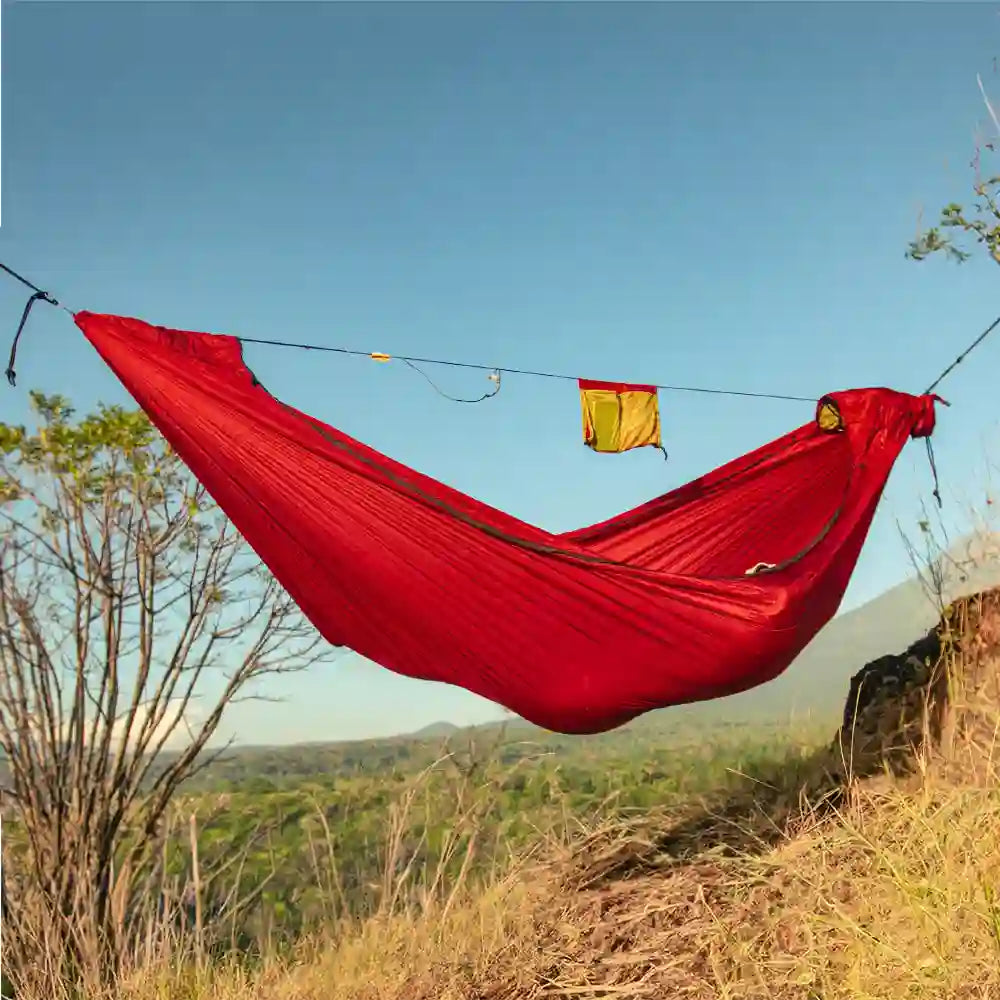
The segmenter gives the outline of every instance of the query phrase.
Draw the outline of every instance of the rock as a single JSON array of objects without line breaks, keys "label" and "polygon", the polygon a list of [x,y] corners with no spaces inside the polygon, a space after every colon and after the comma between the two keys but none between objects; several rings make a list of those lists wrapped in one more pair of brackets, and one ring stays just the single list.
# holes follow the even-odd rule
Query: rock
[{"label": "rock", "polygon": [[1000,713],[1000,587],[964,598],[947,607],[937,625],[903,652],[883,656],[866,664],[851,680],[841,727],[832,745],[849,773],[862,778],[886,768],[897,776],[913,772],[919,760],[929,752],[942,756],[953,756],[959,741],[966,750],[975,741],[991,742]]}]

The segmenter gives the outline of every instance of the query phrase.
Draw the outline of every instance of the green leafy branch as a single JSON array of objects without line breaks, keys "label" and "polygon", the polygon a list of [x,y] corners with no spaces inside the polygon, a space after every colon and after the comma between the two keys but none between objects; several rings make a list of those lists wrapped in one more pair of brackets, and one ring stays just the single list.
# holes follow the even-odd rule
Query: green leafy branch
[{"label": "green leafy branch", "polygon": [[[935,253],[942,253],[960,263],[972,258],[973,252],[965,246],[981,245],[995,262],[1000,263],[1000,204],[997,199],[1000,192],[1000,174],[983,179],[980,170],[980,162],[984,153],[995,154],[995,142],[978,140],[974,161],[976,177],[973,187],[974,200],[969,207],[953,202],[944,207],[937,225],[926,230],[910,243],[905,257],[920,262]],[[1000,121],[986,92],[981,77],[977,76],[977,82],[994,129],[1000,137]]]},{"label": "green leafy branch", "polygon": [[976,199],[969,210],[956,203],[951,203],[942,210],[939,223],[924,232],[911,242],[906,255],[908,259],[919,261],[940,252],[961,263],[969,259],[974,254],[957,243],[955,230],[959,230],[975,244],[983,245],[992,259],[1000,265],[1000,205],[996,199],[1000,189],[1000,176],[974,184]]}]

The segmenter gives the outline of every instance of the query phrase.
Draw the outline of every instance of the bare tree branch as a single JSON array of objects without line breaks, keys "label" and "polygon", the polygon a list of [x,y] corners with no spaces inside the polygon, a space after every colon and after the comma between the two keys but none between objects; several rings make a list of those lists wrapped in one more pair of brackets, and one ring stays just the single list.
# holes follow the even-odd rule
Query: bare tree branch
[{"label": "bare tree branch", "polygon": [[131,942],[127,915],[142,904],[141,893],[157,866],[170,802],[182,784],[222,751],[205,752],[227,709],[259,680],[308,667],[333,653],[141,413],[106,406],[79,420],[64,399],[32,395],[39,422],[35,432],[0,424],[0,746],[9,773],[4,803],[15,818],[22,848],[14,859],[18,898],[5,956],[12,971],[30,967],[32,938],[18,912],[46,923],[45,939],[67,980],[109,982]]}]

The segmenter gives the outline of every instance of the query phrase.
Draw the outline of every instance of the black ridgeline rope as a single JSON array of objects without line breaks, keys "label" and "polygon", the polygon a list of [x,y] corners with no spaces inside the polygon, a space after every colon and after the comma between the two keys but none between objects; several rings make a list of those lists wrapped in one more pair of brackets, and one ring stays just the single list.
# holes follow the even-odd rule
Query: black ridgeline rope
[{"label": "black ridgeline rope", "polygon": [[[501,374],[510,374],[577,382],[578,376],[564,373],[520,368],[490,366],[476,363],[442,359],[397,355],[394,359],[404,362],[424,377],[437,393],[455,402],[472,403],[491,398],[499,392]],[[453,397],[439,388],[418,366],[426,364],[492,372],[490,378],[496,383],[494,389],[475,399]],[[0,269],[34,292],[27,302],[12,344],[6,375],[11,385],[15,384],[16,374],[14,368],[17,345],[31,309],[35,302],[40,300],[61,308],[71,315],[72,311],[60,303],[51,295],[6,265],[0,262]],[[666,384],[653,384],[656,389],[665,391],[797,402],[816,402],[816,397]],[[348,348],[250,337],[235,337],[242,343],[366,357],[384,361],[392,360],[393,356]],[[930,394],[941,382],[955,368],[1000,325],[1000,316],[985,330],[931,383],[924,394]],[[945,406],[950,404],[938,397]]]},{"label": "black ridgeline rope", "polygon": [[[245,337],[237,336],[240,343],[333,353],[349,356],[366,357],[376,357],[382,360],[394,359],[413,365],[426,364],[493,372],[498,374],[509,374],[578,382],[578,376],[565,373],[518,368],[493,366],[469,362],[400,355],[374,355],[369,351],[304,343]],[[655,384],[655,388],[666,391],[776,400],[815,403],[816,397],[687,386]],[[486,394],[486,398],[496,394]]]},{"label": "black ridgeline rope", "polygon": [[[501,367],[451,360],[398,355],[394,356],[366,351],[306,343],[236,336],[241,343],[367,357],[382,361],[396,360],[404,362],[424,377],[436,392],[452,401],[462,403],[476,403],[498,395],[502,373],[577,382],[578,376],[561,373],[520,368]],[[434,365],[490,372],[496,387],[476,399],[453,397],[439,388],[429,376],[418,368],[420,364]],[[661,384],[654,387],[666,391],[737,397],[814,403],[815,397]],[[62,308],[72,316],[73,312],[58,302],[50,295],[4,264],[0,263],[1,270],[33,290],[34,294],[27,305],[12,346],[7,371],[8,382],[15,384],[14,364],[17,344],[31,307],[35,301],[42,300]]]},{"label": "black ridgeline rope", "polygon": [[15,367],[17,349],[21,335],[34,304],[38,301],[44,301],[54,306],[60,306],[59,302],[52,296],[4,264],[0,263],[0,269],[33,291],[25,306],[18,326],[12,342],[5,374],[10,387],[16,386],[16,374]]}]

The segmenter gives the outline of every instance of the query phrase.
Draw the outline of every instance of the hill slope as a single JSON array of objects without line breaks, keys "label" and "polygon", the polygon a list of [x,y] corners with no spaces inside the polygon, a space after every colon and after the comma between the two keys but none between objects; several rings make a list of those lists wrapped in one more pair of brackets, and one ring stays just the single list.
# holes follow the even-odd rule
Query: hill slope
[{"label": "hill slope", "polygon": [[[460,863],[450,884],[406,866],[399,883],[386,879],[393,902],[349,922],[339,921],[288,955],[277,954],[246,972],[235,963],[197,980],[184,969],[153,967],[116,994],[124,1000],[147,1000],[167,996],[203,1000],[536,1000],[544,998],[615,997],[630,1000],[984,1000],[1000,996],[1000,903],[994,888],[1000,878],[1000,848],[984,831],[1000,826],[1000,778],[990,741],[962,740],[944,743],[905,777],[845,781],[829,769],[832,747],[790,748],[786,756],[738,770],[727,786],[635,810],[600,812],[540,836],[532,849],[474,874]],[[989,681],[991,721],[1000,707],[1000,593],[999,589],[953,608],[949,661],[956,675]],[[470,813],[464,808],[444,821],[470,851],[479,826],[463,827]]]}]

